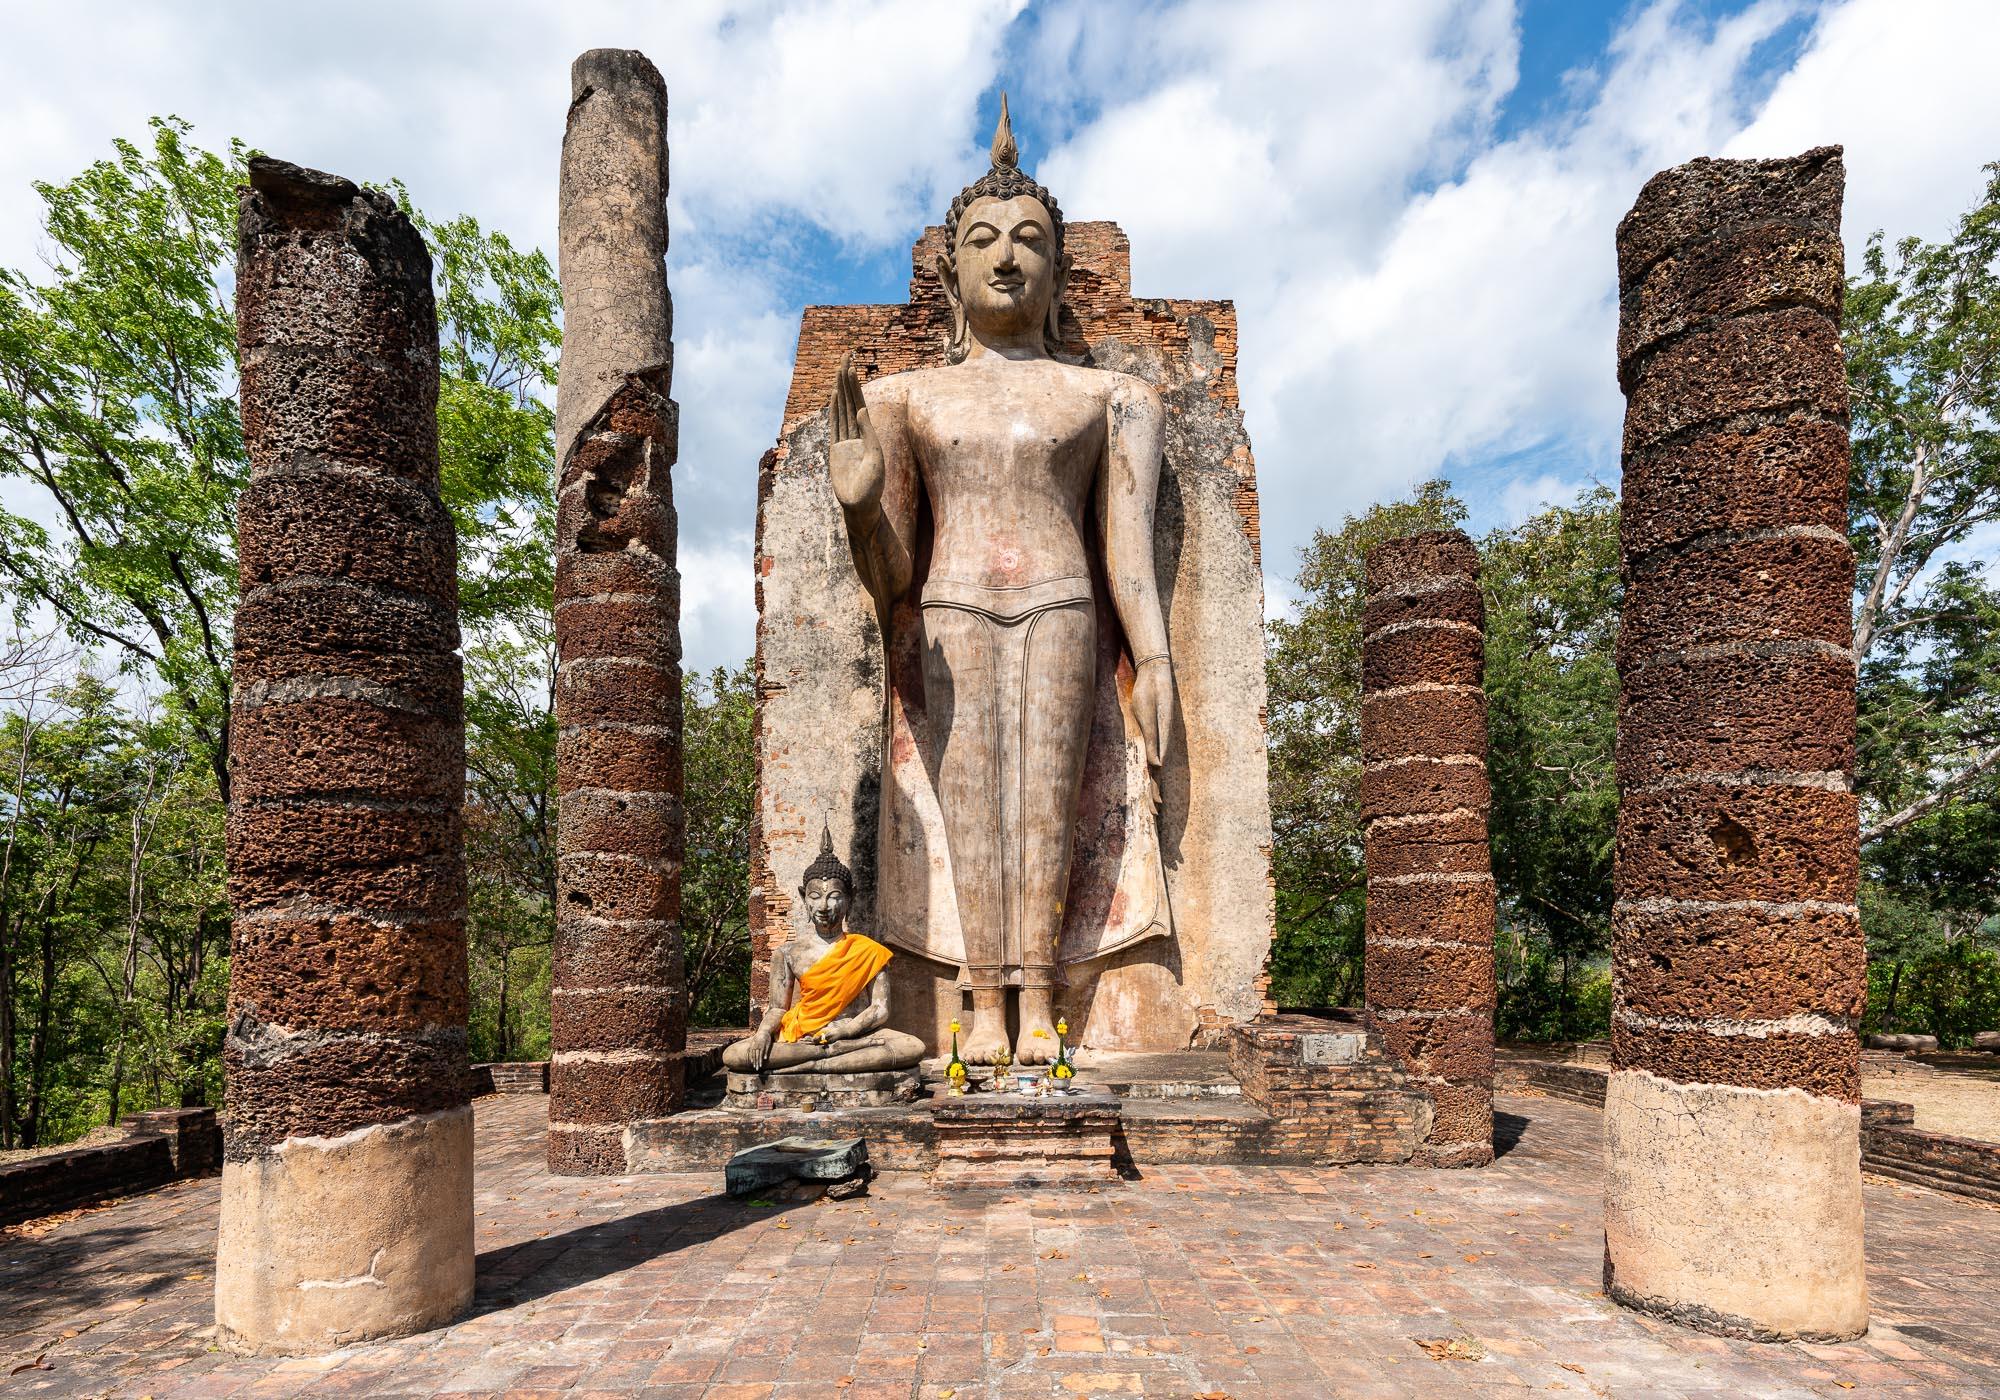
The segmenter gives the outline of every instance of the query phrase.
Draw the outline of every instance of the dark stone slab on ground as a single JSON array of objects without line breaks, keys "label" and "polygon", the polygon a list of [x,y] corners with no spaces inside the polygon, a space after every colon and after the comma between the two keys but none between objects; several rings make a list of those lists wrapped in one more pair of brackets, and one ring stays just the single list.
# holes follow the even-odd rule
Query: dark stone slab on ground
[{"label": "dark stone slab on ground", "polygon": [[747,1196],[790,1180],[825,1183],[845,1181],[864,1171],[868,1164],[867,1143],[862,1138],[840,1139],[786,1137],[761,1146],[745,1149],[732,1156],[725,1169],[725,1189],[731,1197]]}]

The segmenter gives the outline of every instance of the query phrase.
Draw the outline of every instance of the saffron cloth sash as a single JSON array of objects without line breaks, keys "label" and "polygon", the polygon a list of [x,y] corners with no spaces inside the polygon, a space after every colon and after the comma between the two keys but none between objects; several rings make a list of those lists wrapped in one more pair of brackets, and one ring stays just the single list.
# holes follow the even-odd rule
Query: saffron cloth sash
[{"label": "saffron cloth sash", "polygon": [[780,1025],[780,1040],[787,1043],[797,1042],[826,1026],[867,986],[893,956],[891,949],[865,936],[848,932],[824,955],[797,978],[797,989],[792,1006],[785,1012]]}]

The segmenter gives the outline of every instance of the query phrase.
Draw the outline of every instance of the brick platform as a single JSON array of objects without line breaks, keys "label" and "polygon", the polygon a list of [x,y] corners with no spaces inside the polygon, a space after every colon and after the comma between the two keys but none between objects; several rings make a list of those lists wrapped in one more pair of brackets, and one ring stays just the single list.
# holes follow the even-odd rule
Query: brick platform
[{"label": "brick platform", "polygon": [[[866,1201],[764,1208],[725,1199],[720,1175],[555,1179],[542,1159],[545,1098],[491,1097],[477,1102],[479,1296],[472,1316],[447,1330],[292,1362],[219,1355],[208,1332],[217,1185],[184,1182],[31,1237],[0,1240],[0,1358],[9,1396],[415,1396],[436,1394],[727,1400],[1016,1400],[1087,1396],[1258,1397],[1489,1395],[1974,1395],[2000,1391],[2000,1216],[1988,1207],[1910,1187],[1867,1187],[1872,1328],[1865,1340],[1834,1346],[1747,1343],[1704,1336],[1615,1308],[1601,1295],[1601,1115],[1583,1105],[1499,1093],[1496,1162],[1478,1173],[1206,1167],[1159,1168],[1097,1192],[938,1192],[908,1173],[879,1177]],[[1451,1341],[1468,1360],[1432,1360]]]},{"label": "brick platform", "polygon": [[[1233,1029],[1229,1052],[1086,1055],[1078,1083],[1107,1106],[1103,1122],[1089,1125],[1088,1158],[1106,1157],[1122,1169],[1174,1164],[1311,1165],[1408,1162],[1417,1158],[1433,1122],[1430,1096],[1391,1059],[1377,1037],[1358,1021],[1286,1014]],[[923,1095],[908,1103],[842,1107],[819,1101],[818,1110],[782,1105],[764,1113],[744,1110],[739,1093],[720,1097],[714,1084],[692,1093],[697,1107],[670,1117],[635,1122],[624,1135],[628,1169],[650,1173],[719,1169],[734,1152],[791,1134],[867,1137],[875,1164],[890,1169],[956,1172],[996,1125],[963,1121],[996,1112],[1007,1124],[998,1135],[1023,1162],[1042,1158],[1036,1139],[1052,1125],[1017,1120],[1023,1108],[1085,1102],[1081,1099],[1033,1100],[979,1094],[956,1100],[946,1097],[934,1064]],[[1045,1179],[1066,1182],[1072,1173],[1051,1168]]]},{"label": "brick platform", "polygon": [[947,1186],[1013,1186],[1084,1185],[1116,1181],[1114,1138],[1120,1125],[1122,1100],[1111,1094],[1086,1093],[1071,1097],[1035,1099],[1002,1093],[940,1099],[934,1106],[933,1125],[938,1163],[933,1180]]}]

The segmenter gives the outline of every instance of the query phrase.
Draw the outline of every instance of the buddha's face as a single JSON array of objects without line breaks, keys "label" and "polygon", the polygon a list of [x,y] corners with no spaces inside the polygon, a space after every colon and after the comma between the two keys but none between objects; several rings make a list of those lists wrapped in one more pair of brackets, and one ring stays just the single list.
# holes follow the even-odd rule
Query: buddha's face
[{"label": "buddha's face", "polygon": [[851,902],[851,895],[844,881],[831,878],[814,878],[805,882],[801,891],[815,929],[823,935],[843,928],[845,917]]},{"label": "buddha's face", "polygon": [[1022,335],[1042,326],[1057,292],[1060,271],[1052,218],[1042,202],[1028,194],[1005,200],[984,197],[975,201],[961,217],[956,234],[955,265],[958,293],[968,322],[979,330],[1007,335]]}]

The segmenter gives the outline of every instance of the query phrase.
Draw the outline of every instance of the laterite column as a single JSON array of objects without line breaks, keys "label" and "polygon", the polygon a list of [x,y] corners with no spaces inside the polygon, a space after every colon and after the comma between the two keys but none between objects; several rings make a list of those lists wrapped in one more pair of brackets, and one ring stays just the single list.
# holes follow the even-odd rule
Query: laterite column
[{"label": "laterite column", "polygon": [[1368,551],[1362,646],[1366,914],[1365,995],[1369,1023],[1407,1070],[1425,1084],[1434,1102],[1433,1127],[1421,1160],[1440,1167],[1477,1166],[1492,1161],[1496,903],[1488,843],[1487,727],[1483,683],[1483,611],[1476,550],[1463,532],[1439,530],[1388,541]]},{"label": "laterite column", "polygon": [[1621,291],[1620,380],[1628,398],[1623,465],[1624,609],[1620,636],[1613,1066],[1607,1100],[1606,1285],[1617,1301],[1715,1332],[1766,1339],[1854,1337],[1868,1326],[1862,1248],[1858,1023],[1866,985],[1858,907],[1858,812],[1853,790],[1855,684],[1850,611],[1855,569],[1847,532],[1847,395],[1840,338],[1842,162],[1835,147],[1785,161],[1697,161],[1654,177],[1617,231]]},{"label": "laterite column", "polygon": [[682,1104],[686,1009],[680,926],[680,865],[683,851],[679,593],[670,473],[677,451],[677,408],[671,400],[671,309],[666,280],[667,94],[657,70],[636,51],[592,50],[575,61],[560,184],[560,268],[565,314],[556,432],[560,467],[556,588],[559,850],[548,1159],[552,1171],[569,1174],[622,1173],[627,1165],[621,1138],[628,1122],[672,1114]]},{"label": "laterite column", "polygon": [[462,802],[464,758],[454,529],[438,494],[438,345],[429,256],[416,230],[386,194],[258,156],[240,198],[237,306],[242,418],[252,475],[239,509],[241,598],[236,617],[228,846],[233,939],[225,1060],[228,1104],[215,1296],[220,1339],[233,1349],[304,1353],[444,1324],[470,1303],[474,1272]]}]

